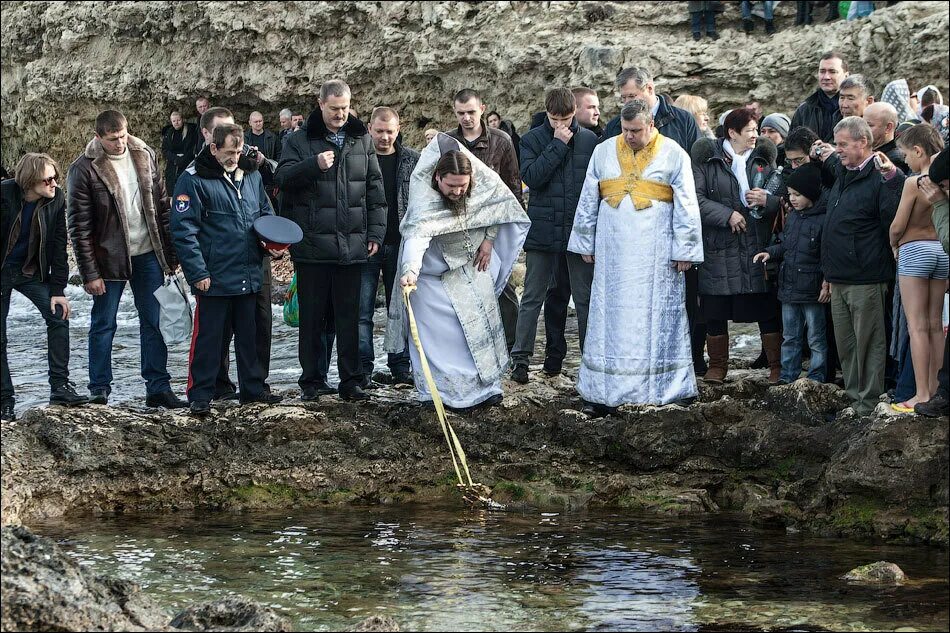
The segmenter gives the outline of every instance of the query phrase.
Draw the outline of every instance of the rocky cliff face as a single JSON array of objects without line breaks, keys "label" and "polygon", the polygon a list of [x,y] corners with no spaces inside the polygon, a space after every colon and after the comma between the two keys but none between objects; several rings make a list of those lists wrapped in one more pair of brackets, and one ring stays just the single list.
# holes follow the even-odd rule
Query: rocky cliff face
[{"label": "rocky cliff face", "polygon": [[721,41],[691,41],[686,2],[259,2],[158,2],[7,2],[3,4],[2,58],[2,152],[7,168],[25,151],[46,150],[67,164],[90,138],[95,113],[108,107],[121,108],[129,118],[131,132],[155,143],[171,109],[180,108],[191,118],[195,94],[206,94],[214,104],[230,106],[242,123],[252,109],[260,109],[271,128],[283,106],[310,111],[322,81],[340,75],[350,83],[358,112],[365,115],[376,105],[392,105],[401,112],[407,141],[419,145],[423,128],[454,126],[449,104],[451,94],[465,86],[481,90],[486,104],[525,128],[531,113],[540,109],[545,88],[555,85],[588,85],[600,91],[605,117],[618,111],[611,83],[620,67],[641,63],[655,72],[659,91],[677,95],[685,92],[707,96],[715,113],[756,98],[765,109],[789,112],[813,89],[817,56],[833,47],[847,53],[853,70],[867,74],[880,85],[903,76],[915,87],[934,82],[947,94],[948,4],[941,2],[904,2],[859,21],[793,28],[794,2],[781,3],[777,10],[778,35],[739,33],[737,3],[730,3],[719,18]]}]

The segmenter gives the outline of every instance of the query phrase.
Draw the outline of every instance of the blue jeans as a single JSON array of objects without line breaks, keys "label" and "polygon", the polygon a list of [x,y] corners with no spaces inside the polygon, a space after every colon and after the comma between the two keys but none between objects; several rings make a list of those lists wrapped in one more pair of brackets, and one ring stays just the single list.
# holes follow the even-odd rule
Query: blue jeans
[{"label": "blue jeans", "polygon": [[702,35],[703,26],[705,26],[706,35],[716,33],[716,15],[714,11],[700,11],[691,13],[691,19],[692,33]]},{"label": "blue jeans", "polygon": [[808,375],[809,379],[818,382],[823,382],[825,378],[825,367],[827,359],[826,325],[824,305],[817,303],[787,303],[782,305],[783,329],[784,339],[781,350],[781,380],[789,383],[798,379],[801,373],[804,332],[807,327],[807,339],[811,354]]},{"label": "blue jeans", "polygon": [[914,397],[917,391],[916,384],[916,380],[913,368],[909,333],[905,330],[902,342],[900,342],[903,349],[901,356],[897,360],[898,372],[894,394],[894,401],[899,403],[904,402]]},{"label": "blue jeans", "polygon": [[[399,244],[381,245],[379,251],[364,265],[361,279],[359,325],[359,346],[360,360],[365,377],[371,377],[374,369],[375,353],[373,339],[373,318],[380,275],[382,271],[386,297],[387,311],[390,303],[398,264]],[[408,348],[401,353],[389,353],[387,361],[391,374],[408,373],[410,369]]]},{"label": "blue jeans", "polygon": [[[741,17],[744,19],[752,19],[752,6],[753,2],[743,0],[740,3]],[[763,5],[764,18],[767,22],[773,20],[773,1],[764,1],[760,3]]]},{"label": "blue jeans", "polygon": [[[152,293],[164,283],[164,274],[154,252],[131,257],[132,271],[130,282],[139,319],[141,376],[146,380],[146,393],[150,395],[170,391],[170,376],[167,371],[167,348],[159,328],[160,306]],[[127,281],[105,281],[106,294],[94,296],[88,340],[89,370],[89,391],[111,393],[113,340],[117,329],[117,311]]]}]

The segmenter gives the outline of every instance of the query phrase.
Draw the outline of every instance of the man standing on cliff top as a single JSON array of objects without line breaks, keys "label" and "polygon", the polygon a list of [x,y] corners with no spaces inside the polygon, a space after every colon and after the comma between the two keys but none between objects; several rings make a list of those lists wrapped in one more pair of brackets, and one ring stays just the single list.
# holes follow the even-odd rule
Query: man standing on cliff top
[{"label": "man standing on cliff top", "polygon": [[627,102],[621,112],[623,134],[599,145],[592,156],[576,212],[568,249],[595,265],[586,340],[576,389],[585,402],[583,411],[590,415],[604,414],[623,403],[665,404],[697,396],[686,311],[684,271],[703,260],[700,216],[689,156],[681,147],[656,131],[649,105],[640,99]]},{"label": "man standing on cliff top", "polygon": [[[505,132],[488,126],[483,118],[486,108],[477,92],[471,89],[464,89],[455,94],[453,101],[453,109],[459,125],[455,130],[446,133],[457,140],[478,159],[498,174],[520,204],[524,207],[520,173],[518,161],[512,140]],[[519,301],[514,287],[509,280],[498,300],[505,332],[506,342],[509,351],[514,347],[519,307]]]}]

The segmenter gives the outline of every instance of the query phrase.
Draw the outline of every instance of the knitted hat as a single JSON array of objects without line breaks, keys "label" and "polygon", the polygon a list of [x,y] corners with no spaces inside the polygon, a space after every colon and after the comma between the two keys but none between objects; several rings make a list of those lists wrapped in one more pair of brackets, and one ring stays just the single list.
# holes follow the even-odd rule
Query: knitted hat
[{"label": "knitted hat", "polygon": [[948,150],[946,148],[935,156],[929,168],[928,173],[931,180],[936,184],[946,180],[950,179],[950,165],[948,165]]},{"label": "knitted hat", "polygon": [[819,199],[822,192],[822,184],[821,169],[818,163],[811,162],[803,165],[792,171],[788,179],[787,187],[796,191],[814,204]]},{"label": "knitted hat", "polygon": [[769,127],[774,129],[779,132],[783,139],[787,137],[789,132],[790,124],[791,123],[789,117],[781,113],[773,113],[763,118],[760,124],[760,130],[764,127]]}]

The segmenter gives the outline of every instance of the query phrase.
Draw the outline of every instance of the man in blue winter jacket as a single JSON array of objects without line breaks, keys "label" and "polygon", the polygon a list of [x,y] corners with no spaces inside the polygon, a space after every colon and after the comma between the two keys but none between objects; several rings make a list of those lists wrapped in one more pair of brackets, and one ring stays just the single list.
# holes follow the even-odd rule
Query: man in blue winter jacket
[{"label": "man in blue winter jacket", "polygon": [[261,367],[256,355],[256,331],[255,324],[256,296],[263,284],[262,261],[265,252],[253,228],[254,221],[261,216],[273,214],[260,174],[256,172],[245,172],[238,167],[244,140],[242,127],[232,124],[222,124],[214,128],[212,139],[177,181],[170,224],[174,245],[186,277],[197,299],[194,333],[191,346],[187,395],[192,413],[199,416],[209,414],[215,381],[221,364],[222,330],[226,323],[233,327],[241,403],[262,402],[270,404],[280,401],[280,397],[266,392]]}]

